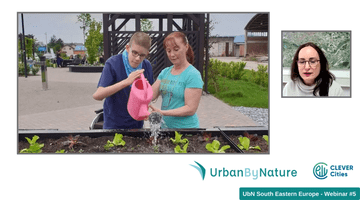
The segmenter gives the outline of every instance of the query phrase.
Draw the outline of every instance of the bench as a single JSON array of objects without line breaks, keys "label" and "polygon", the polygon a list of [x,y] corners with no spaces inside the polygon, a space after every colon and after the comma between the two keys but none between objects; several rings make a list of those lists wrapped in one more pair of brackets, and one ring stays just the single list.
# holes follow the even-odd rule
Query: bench
[{"label": "bench", "polygon": [[81,62],[81,60],[77,58],[76,58],[72,60],[63,60],[62,65],[63,66],[65,67],[69,65],[79,65]]}]

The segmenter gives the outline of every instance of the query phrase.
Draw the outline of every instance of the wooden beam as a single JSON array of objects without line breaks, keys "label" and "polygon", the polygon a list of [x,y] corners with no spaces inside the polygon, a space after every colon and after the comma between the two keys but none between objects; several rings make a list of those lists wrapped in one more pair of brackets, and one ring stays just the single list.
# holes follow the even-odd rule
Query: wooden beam
[{"label": "wooden beam", "polygon": [[120,15],[119,14],[115,14],[113,15],[112,16],[110,20],[109,19],[109,24],[113,24],[115,21]]},{"label": "wooden beam", "polygon": [[135,16],[135,27],[136,31],[141,31],[141,26],[140,19],[141,21],[140,16],[139,14],[138,14],[136,15]]},{"label": "wooden beam", "polygon": [[168,32],[172,32],[172,28],[173,16],[172,14],[168,14],[167,17],[167,30]]},{"label": "wooden beam", "polygon": [[198,15],[199,23],[199,28],[198,33],[199,37],[198,50],[198,57],[199,59],[198,64],[199,64],[198,68],[203,78],[203,72],[204,58],[204,54],[205,32],[205,22],[204,24],[205,18],[205,14],[200,14]]},{"label": "wooden beam", "polygon": [[[186,16],[189,16],[191,20],[194,20],[192,21],[198,25],[200,25],[199,22],[199,20],[201,24],[201,19],[197,18],[194,14],[189,14]],[[199,14],[202,15],[204,14]]]},{"label": "wooden beam", "polygon": [[109,14],[103,14],[103,35],[104,51],[104,61],[106,61],[110,56],[110,42],[108,30],[109,26],[108,21],[109,23]]}]

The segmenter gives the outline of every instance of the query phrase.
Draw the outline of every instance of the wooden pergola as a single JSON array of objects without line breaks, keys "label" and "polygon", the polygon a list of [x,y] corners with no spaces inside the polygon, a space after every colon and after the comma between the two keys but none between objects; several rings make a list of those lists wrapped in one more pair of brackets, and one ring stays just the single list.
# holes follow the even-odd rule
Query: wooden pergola
[{"label": "wooden pergola", "polygon": [[[203,74],[205,41],[205,14],[170,13],[105,13],[103,16],[103,26],[104,48],[104,59],[106,60],[112,56],[123,52],[131,37],[134,33],[141,30],[141,19],[157,19],[159,28],[155,31],[145,31],[150,35],[152,42],[148,59],[151,63],[153,68],[154,78],[158,76],[162,69],[172,65],[168,59],[165,51],[163,47],[163,41],[166,36],[167,35],[174,31],[181,31],[187,36],[189,43],[192,47],[195,55],[195,61],[194,66]],[[133,18],[135,21],[135,31],[126,31],[126,26]],[[174,20],[181,21],[180,25]],[[164,25],[164,20],[166,24],[166,28]]]}]

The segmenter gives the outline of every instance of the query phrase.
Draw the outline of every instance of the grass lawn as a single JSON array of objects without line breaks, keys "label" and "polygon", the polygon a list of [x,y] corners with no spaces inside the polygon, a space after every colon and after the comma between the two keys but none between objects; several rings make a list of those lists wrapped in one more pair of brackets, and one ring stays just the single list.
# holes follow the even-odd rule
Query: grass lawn
[{"label": "grass lawn", "polygon": [[208,89],[210,93],[219,99],[231,106],[257,107],[258,108],[268,108],[269,104],[268,98],[269,94],[268,91],[268,87],[263,87],[256,84],[252,82],[248,81],[248,73],[246,73],[242,80],[233,80],[223,77],[218,76],[219,90],[216,94],[213,86],[209,84]]}]

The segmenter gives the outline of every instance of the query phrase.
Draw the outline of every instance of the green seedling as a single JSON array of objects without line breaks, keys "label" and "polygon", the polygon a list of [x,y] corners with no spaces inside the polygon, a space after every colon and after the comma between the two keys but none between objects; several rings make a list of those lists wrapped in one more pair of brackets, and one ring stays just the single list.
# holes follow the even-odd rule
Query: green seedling
[{"label": "green seedling", "polygon": [[123,137],[123,135],[122,134],[118,134],[116,133],[114,137],[114,138],[113,142],[115,146],[121,146],[119,145],[123,146],[127,143],[122,139]]},{"label": "green seedling", "polygon": [[153,148],[155,153],[159,153],[159,146],[157,145],[156,144]]},{"label": "green seedling", "polygon": [[111,148],[115,146],[123,146],[127,143],[123,140],[122,141],[123,135],[121,134],[116,133],[112,142],[108,140],[107,143],[104,147],[105,150],[107,151]]},{"label": "green seedling", "polygon": [[184,138],[186,139],[181,139],[182,135],[183,134],[179,134],[176,130],[175,133],[175,139],[171,138],[170,139],[173,143],[177,145],[180,144],[184,144],[188,143],[188,139]]},{"label": "green seedling", "polygon": [[65,150],[63,149],[62,150],[58,150],[54,153],[65,153]]},{"label": "green seedling", "polygon": [[250,139],[246,137],[240,137],[238,138],[240,143],[239,142],[238,147],[242,150],[249,150],[250,143]]},{"label": "green seedling", "polygon": [[261,151],[261,148],[258,146],[252,147],[254,146],[250,146],[250,139],[246,137],[240,137],[238,138],[240,143],[237,146],[242,150],[256,149]]},{"label": "green seedling", "polygon": [[40,153],[43,151],[41,150],[44,146],[44,144],[40,144],[36,142],[39,138],[40,137],[36,135],[35,134],[31,140],[27,137],[25,137],[29,144],[30,144],[29,148],[22,149],[20,152],[21,153]]},{"label": "green seedling", "polygon": [[174,149],[174,152],[177,153],[187,153],[188,144],[190,143],[186,143],[183,147],[182,149],[180,146],[181,145],[177,145]]},{"label": "green seedling", "polygon": [[86,145],[80,141],[79,142],[80,135],[76,135],[74,138],[71,134],[68,138],[69,139],[61,144],[65,145],[69,145],[68,148],[73,151],[75,150],[73,149],[75,145]]},{"label": "green seedling", "polygon": [[261,149],[258,145],[254,147],[250,146],[249,149],[252,149],[261,151]]},{"label": "green seedling", "polygon": [[214,153],[225,153],[225,150],[230,148],[230,146],[228,145],[224,145],[224,146],[220,148],[220,142],[217,140],[213,140],[213,142],[212,143],[208,143],[206,146],[206,149],[211,152]]},{"label": "green seedling", "polygon": [[268,143],[268,135],[263,135],[263,139],[267,141],[267,145]]},{"label": "green seedling", "polygon": [[211,138],[211,133],[207,133],[205,132],[204,131],[203,136],[204,141],[208,142]]}]

